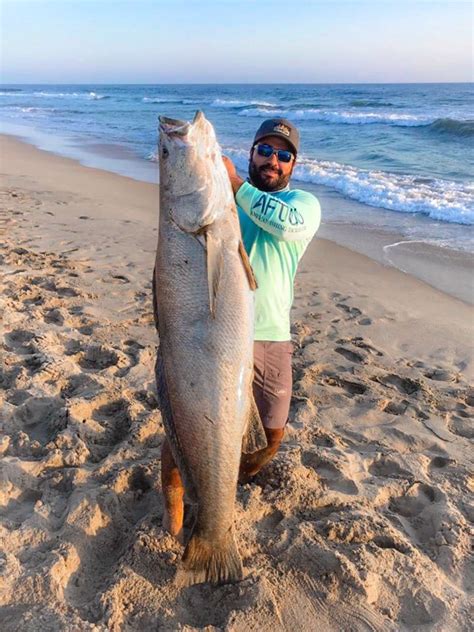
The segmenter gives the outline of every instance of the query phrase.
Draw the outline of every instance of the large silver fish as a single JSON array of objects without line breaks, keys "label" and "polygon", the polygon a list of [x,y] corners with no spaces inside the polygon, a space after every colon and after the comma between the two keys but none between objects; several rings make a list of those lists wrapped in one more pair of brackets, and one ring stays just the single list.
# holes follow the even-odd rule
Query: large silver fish
[{"label": "large silver fish", "polygon": [[190,528],[178,578],[179,583],[188,584],[210,581],[214,584],[242,579],[242,566],[233,531],[233,515],[241,451],[250,452],[266,446],[265,436],[252,395],[253,358],[253,291],[256,286],[248,259],[242,244],[238,218],[230,184],[213,128],[200,111],[191,123],[160,117],[159,161],[160,169],[160,208],[159,235],[154,278],[155,313],[160,341],[157,363],[157,383],[163,420],[172,453],[184,482],[186,494],[194,507],[194,526]]}]

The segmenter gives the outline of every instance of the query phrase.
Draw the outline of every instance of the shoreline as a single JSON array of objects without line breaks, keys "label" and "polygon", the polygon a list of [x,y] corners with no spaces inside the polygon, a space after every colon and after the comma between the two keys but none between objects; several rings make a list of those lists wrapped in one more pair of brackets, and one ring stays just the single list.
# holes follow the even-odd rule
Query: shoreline
[{"label": "shoreline", "polygon": [[[361,203],[349,199],[326,187],[302,183],[303,188],[314,193],[320,201],[323,212],[323,222],[319,230],[318,235],[350,250],[366,256],[384,265],[395,268],[418,279],[439,290],[470,305],[474,305],[474,260],[471,253],[450,248],[444,248],[432,243],[427,239],[411,239],[401,232],[390,228],[372,225],[359,225],[349,221],[325,221],[324,216],[331,213],[331,209],[337,205],[350,208],[354,215],[364,216],[365,212],[395,213],[378,207],[369,207]],[[133,157],[132,152],[126,148],[105,143],[90,143],[90,147],[99,148],[102,154],[87,151],[87,145],[70,145],[79,151],[78,157],[68,157],[62,154],[60,148],[54,150],[52,145],[47,149],[38,148],[31,140],[9,133],[1,133],[0,138],[4,137],[21,144],[35,148],[36,150],[99,172],[109,173],[124,178],[154,186],[153,177],[158,180],[158,169],[156,163],[151,164]],[[149,180],[142,179],[145,172],[149,174]],[[405,218],[401,217],[397,218],[400,223]],[[96,160],[101,166],[95,166]],[[294,186],[301,186],[298,181]],[[39,133],[40,138],[45,133]]]}]

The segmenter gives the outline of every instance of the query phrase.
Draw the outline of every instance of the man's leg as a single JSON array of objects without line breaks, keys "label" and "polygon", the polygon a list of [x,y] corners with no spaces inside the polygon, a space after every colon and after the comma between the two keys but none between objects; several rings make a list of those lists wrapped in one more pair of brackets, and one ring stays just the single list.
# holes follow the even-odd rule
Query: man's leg
[{"label": "man's leg", "polygon": [[178,538],[182,529],[184,510],[184,489],[179,471],[174,461],[169,444],[166,438],[162,446],[161,457],[161,474],[162,490],[164,501],[164,511],[163,526],[170,534]]},{"label": "man's leg", "polygon": [[292,387],[292,356],[293,346],[291,342],[259,342],[254,342],[254,375],[253,390],[255,399],[264,427],[268,443],[267,447],[252,454],[242,456],[239,477],[240,482],[246,482],[258,473],[262,467],[270,461],[277,452],[283,439],[290,406]]}]

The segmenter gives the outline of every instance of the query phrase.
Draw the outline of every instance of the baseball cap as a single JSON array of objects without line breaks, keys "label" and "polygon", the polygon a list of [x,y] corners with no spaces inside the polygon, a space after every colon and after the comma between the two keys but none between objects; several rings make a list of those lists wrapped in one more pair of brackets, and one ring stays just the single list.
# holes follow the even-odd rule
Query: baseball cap
[{"label": "baseball cap", "polygon": [[289,121],[283,118],[271,118],[273,119],[268,119],[263,122],[255,134],[254,143],[255,143],[268,136],[278,136],[287,141],[290,146],[294,149],[295,153],[297,153],[299,148],[299,133],[297,128]]}]

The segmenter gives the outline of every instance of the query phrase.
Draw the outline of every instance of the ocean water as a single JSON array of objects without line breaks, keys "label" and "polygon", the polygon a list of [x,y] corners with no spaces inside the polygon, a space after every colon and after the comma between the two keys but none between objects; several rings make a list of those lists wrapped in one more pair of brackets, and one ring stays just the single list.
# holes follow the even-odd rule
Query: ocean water
[{"label": "ocean water", "polygon": [[356,223],[404,232],[408,237],[425,240],[446,248],[473,250],[474,197],[474,89],[472,84],[439,84],[319,85],[260,85],[0,85],[0,119],[2,131],[22,136],[37,145],[91,164],[144,180],[156,180],[157,117],[161,114],[190,120],[197,109],[202,109],[214,125],[223,150],[231,157],[242,172],[246,172],[248,152],[254,133],[264,118],[281,115],[294,121],[301,131],[301,150],[293,178],[293,186],[321,192],[337,193],[340,203],[332,204],[330,214],[324,214],[325,222]]}]

